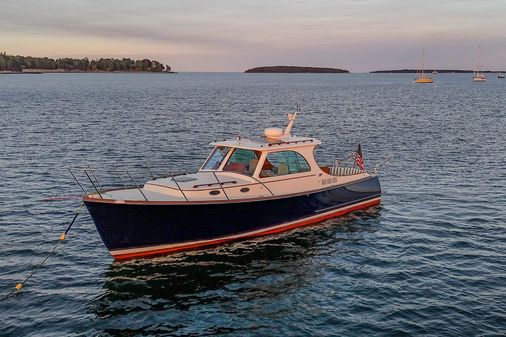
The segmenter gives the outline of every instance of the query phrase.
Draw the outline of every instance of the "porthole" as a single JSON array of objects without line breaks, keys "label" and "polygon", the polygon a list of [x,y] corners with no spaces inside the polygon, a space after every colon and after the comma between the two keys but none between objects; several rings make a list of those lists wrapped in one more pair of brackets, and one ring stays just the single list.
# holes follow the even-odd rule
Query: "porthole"
[{"label": "porthole", "polygon": [[241,188],[240,191],[240,192],[245,193],[250,191],[251,190],[247,187],[243,187],[245,188]]},{"label": "porthole", "polygon": [[213,190],[209,192],[209,194],[214,196],[215,195],[219,195],[221,192],[218,190]]}]

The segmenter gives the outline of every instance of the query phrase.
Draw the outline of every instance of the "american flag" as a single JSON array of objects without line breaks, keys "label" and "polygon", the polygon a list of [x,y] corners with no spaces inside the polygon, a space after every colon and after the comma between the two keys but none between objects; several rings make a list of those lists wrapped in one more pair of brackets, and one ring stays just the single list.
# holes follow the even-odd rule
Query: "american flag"
[{"label": "american flag", "polygon": [[355,158],[354,167],[355,165],[357,166],[362,170],[364,170],[364,162],[361,149],[361,145],[359,143],[358,145]]}]

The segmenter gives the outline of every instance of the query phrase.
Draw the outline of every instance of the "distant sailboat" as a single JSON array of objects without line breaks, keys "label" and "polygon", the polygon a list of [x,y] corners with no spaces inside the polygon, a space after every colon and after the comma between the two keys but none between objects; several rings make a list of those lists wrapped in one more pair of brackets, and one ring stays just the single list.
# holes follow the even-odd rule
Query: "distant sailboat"
[{"label": "distant sailboat", "polygon": [[497,78],[500,79],[504,79],[505,77],[504,73],[501,72],[497,74]]},{"label": "distant sailboat", "polygon": [[425,58],[425,54],[423,49],[422,54],[422,60],[421,69],[417,70],[417,75],[414,82],[417,83],[433,83],[433,79],[427,75],[426,76],[424,68]]},{"label": "distant sailboat", "polygon": [[481,49],[479,45],[478,52],[478,61],[473,74],[473,81],[476,82],[485,82],[486,80],[486,78],[484,74],[482,69],[483,67],[481,64]]}]

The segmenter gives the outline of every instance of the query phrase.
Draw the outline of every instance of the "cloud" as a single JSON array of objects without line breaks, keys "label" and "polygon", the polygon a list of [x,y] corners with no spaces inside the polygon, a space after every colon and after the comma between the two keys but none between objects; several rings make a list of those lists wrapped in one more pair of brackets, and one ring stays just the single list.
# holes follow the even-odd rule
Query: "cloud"
[{"label": "cloud", "polygon": [[[74,50],[86,53],[85,47],[94,52],[108,41],[111,46],[118,46],[118,52],[152,57],[151,52],[179,62],[187,69],[192,69],[192,65],[212,65],[207,70],[241,70],[244,66],[280,63],[327,65],[363,70],[368,66],[376,67],[393,62],[410,64],[418,58],[419,50],[424,48],[441,62],[454,63],[458,53],[468,47],[471,51],[478,43],[501,46],[487,49],[493,54],[490,58],[499,61],[499,55],[504,55],[506,23],[502,16],[506,11],[506,2],[498,0],[477,1],[445,0],[406,1],[386,0],[316,0],[312,1],[296,0],[214,0],[173,0],[169,1],[95,0],[1,0],[0,5],[0,40],[3,49],[8,50],[24,41],[33,45],[49,42],[55,46],[74,40]],[[19,41],[15,44],[7,36],[15,36]]]},{"label": "cloud", "polygon": [[[8,5],[7,11],[4,4],[0,6],[0,11],[6,15],[0,21],[0,30],[7,34],[8,32],[41,35],[61,35],[77,37],[81,36],[116,39],[135,39],[146,41],[162,43],[195,44],[210,46],[233,46],[237,44],[237,40],[226,37],[206,34],[190,27],[183,29],[175,23],[165,22],[153,25],[148,16],[145,24],[138,18],[143,12],[136,14],[135,18],[131,19],[124,13],[101,13],[97,16],[93,11],[69,11],[69,8],[57,9],[50,7],[41,12],[35,7],[23,9]],[[19,11],[23,15],[8,15],[18,13]]]}]

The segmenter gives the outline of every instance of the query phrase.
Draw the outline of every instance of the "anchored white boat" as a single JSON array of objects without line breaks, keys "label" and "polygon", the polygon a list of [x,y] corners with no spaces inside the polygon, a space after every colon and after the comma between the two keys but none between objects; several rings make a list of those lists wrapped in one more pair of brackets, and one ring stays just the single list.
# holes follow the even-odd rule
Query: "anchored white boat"
[{"label": "anchored white boat", "polygon": [[422,58],[421,65],[420,69],[417,70],[417,74],[415,79],[414,82],[417,83],[433,83],[433,79],[425,73],[425,53],[423,49],[422,51]]},{"label": "anchored white boat", "polygon": [[483,69],[482,71],[483,66],[481,63],[481,49],[479,46],[478,51],[478,59],[477,64],[474,70],[473,77],[473,81],[476,82],[484,82],[487,80],[485,74],[484,76]]}]

